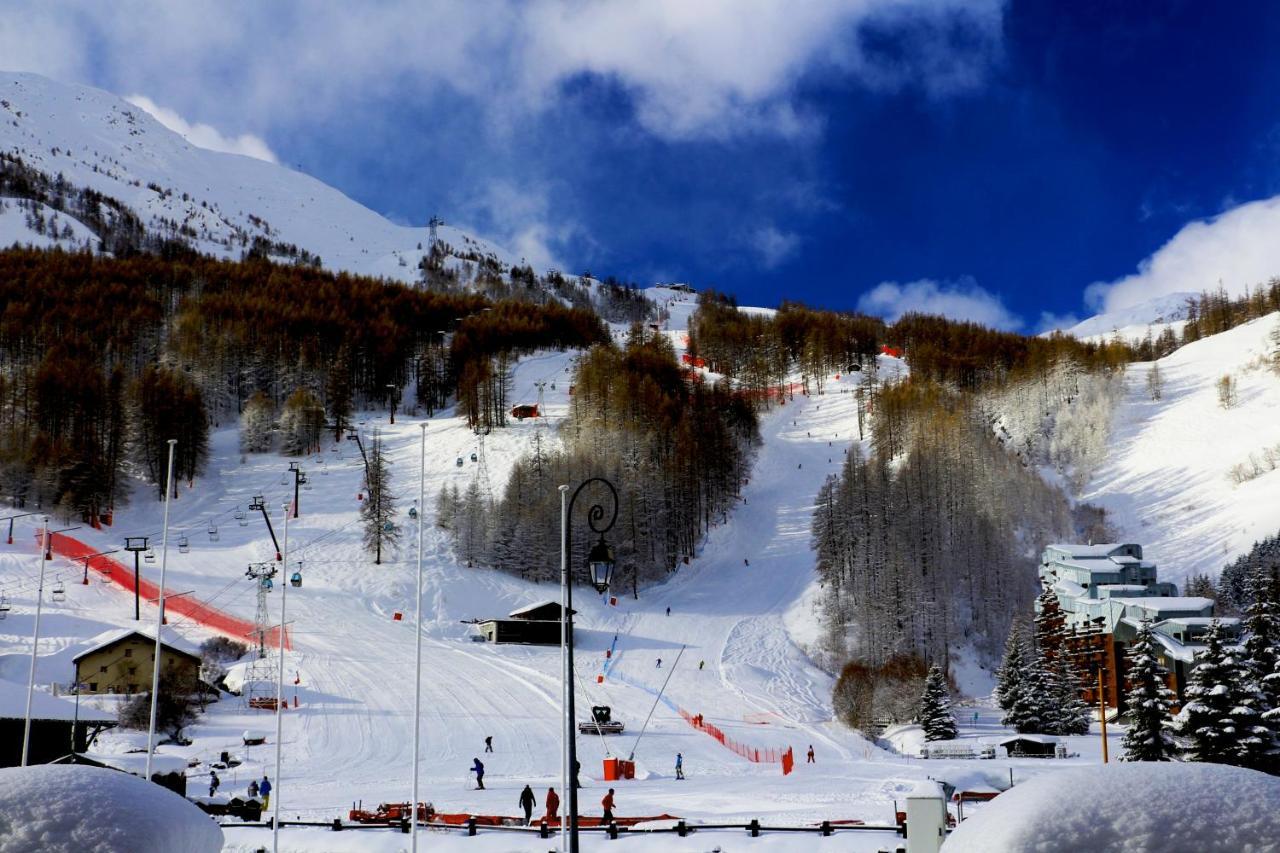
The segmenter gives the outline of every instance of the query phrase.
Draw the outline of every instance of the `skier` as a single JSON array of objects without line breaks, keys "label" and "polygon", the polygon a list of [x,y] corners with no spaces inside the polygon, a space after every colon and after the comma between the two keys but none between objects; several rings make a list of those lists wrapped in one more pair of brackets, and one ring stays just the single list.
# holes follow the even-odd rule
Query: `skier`
[{"label": "skier", "polygon": [[704,669],[705,661],[706,660],[700,660],[699,665],[699,671],[701,671]]},{"label": "skier", "polygon": [[749,558],[744,558],[744,566],[749,566]]},{"label": "skier", "polygon": [[209,795],[212,799],[220,785],[220,780],[215,771],[211,771],[210,776]]},{"label": "skier", "polygon": [[612,821],[614,817],[613,813],[614,803],[614,789],[610,788],[608,792],[601,802],[603,808],[602,823],[607,823]]},{"label": "skier", "polygon": [[271,783],[265,773],[258,787],[263,799],[262,809],[264,811],[269,808],[270,799],[270,795],[272,788]]},{"label": "skier", "polygon": [[476,774],[477,790],[484,790],[483,780],[484,772],[485,772],[483,763],[477,758],[473,759],[474,763],[473,768],[470,770]]},{"label": "skier", "polygon": [[684,780],[682,754],[677,753],[675,764],[675,780]]},{"label": "skier", "polygon": [[493,736],[486,736],[484,740],[485,744],[485,753],[491,753],[494,751],[492,745]]},{"label": "skier", "polygon": [[816,763],[815,758],[815,754],[814,749],[811,744],[808,749],[807,756],[807,763]]},{"label": "skier", "polygon": [[531,824],[532,811],[536,804],[536,800],[530,786],[526,785],[521,794],[519,800],[519,804],[524,811],[525,819],[525,825],[527,826]]},{"label": "skier", "polygon": [[661,658],[658,658],[656,664],[656,668],[661,668],[662,662]]},{"label": "skier", "polygon": [[555,788],[549,787],[545,800],[546,808],[546,819],[548,823],[553,822],[558,816],[559,798],[554,789]]},{"label": "skier", "polygon": [[671,608],[668,606],[666,609],[666,616],[668,616],[669,617],[671,612]]},{"label": "skier", "polygon": [[256,799],[259,794],[258,784],[256,780],[251,780],[248,786],[248,797],[251,799]]}]

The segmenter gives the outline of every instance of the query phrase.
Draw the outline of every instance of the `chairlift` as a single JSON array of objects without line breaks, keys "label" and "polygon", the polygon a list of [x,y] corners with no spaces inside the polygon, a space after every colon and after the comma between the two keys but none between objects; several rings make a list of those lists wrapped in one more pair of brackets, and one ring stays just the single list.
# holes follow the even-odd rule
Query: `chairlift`
[{"label": "chairlift", "polygon": [[472,452],[470,456],[471,461],[474,463],[474,462],[478,462],[478,456],[476,452]]},{"label": "chairlift", "polygon": [[410,507],[408,514],[409,518],[416,519],[418,515],[417,507]]},{"label": "chairlift", "polygon": [[260,581],[260,586],[267,591],[271,591],[273,588],[273,583],[272,578],[263,576]]},{"label": "chairlift", "polygon": [[144,561],[148,563],[154,563],[156,559],[154,548],[148,548],[144,555]]},{"label": "chairlift", "polygon": [[247,514],[244,510],[237,508],[234,512],[234,517],[237,521],[241,527],[248,526]]},{"label": "chairlift", "polygon": [[386,521],[383,526],[383,531],[386,533],[390,533],[394,532],[395,528],[394,524],[390,521]]},{"label": "chairlift", "polygon": [[282,474],[279,482],[282,486],[288,484],[288,477],[287,472],[286,474]]},{"label": "chairlift", "polygon": [[463,467],[464,463],[463,457],[459,456],[456,461],[456,467]]},{"label": "chairlift", "polygon": [[208,529],[208,534],[210,541],[219,541],[219,536],[218,529],[216,524],[211,523]]},{"label": "chairlift", "polygon": [[51,598],[53,602],[62,602],[66,601],[65,586],[62,581],[57,581],[53,587],[51,593]]},{"label": "chairlift", "polygon": [[188,553],[190,549],[189,539],[185,534],[181,534],[178,540],[178,549],[180,553]]},{"label": "chairlift", "polygon": [[295,571],[290,578],[291,585],[296,588],[302,586],[302,575],[300,571]]},{"label": "chairlift", "polygon": [[0,621],[3,621],[7,616],[11,609],[11,605],[9,604],[7,596],[3,594],[0,594]]}]

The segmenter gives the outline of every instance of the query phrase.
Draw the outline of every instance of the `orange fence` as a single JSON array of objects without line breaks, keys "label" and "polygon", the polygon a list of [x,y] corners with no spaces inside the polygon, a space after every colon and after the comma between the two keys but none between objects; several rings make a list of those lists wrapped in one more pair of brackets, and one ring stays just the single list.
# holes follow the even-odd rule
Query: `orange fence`
[{"label": "orange fence", "polygon": [[[255,634],[257,628],[253,622],[226,613],[188,595],[166,598],[166,621],[174,614],[185,617],[208,629],[235,639],[240,640]],[[93,556],[98,550],[64,534],[51,534],[51,551],[61,556],[82,562],[88,557],[88,566],[113,583],[130,592],[134,590],[133,569],[106,556]],[[139,585],[140,596],[152,602],[158,601],[158,585],[150,581],[142,579]],[[280,631],[278,626],[267,631],[266,643],[273,647],[279,647]],[[285,648],[292,648],[286,631]]]},{"label": "orange fence", "polygon": [[778,763],[782,765],[784,775],[789,774],[794,764],[792,748],[762,748],[743,743],[728,736],[719,727],[705,721],[701,714],[693,715],[683,709],[679,709],[680,716],[693,727],[711,736],[721,744],[741,757],[754,763]]}]

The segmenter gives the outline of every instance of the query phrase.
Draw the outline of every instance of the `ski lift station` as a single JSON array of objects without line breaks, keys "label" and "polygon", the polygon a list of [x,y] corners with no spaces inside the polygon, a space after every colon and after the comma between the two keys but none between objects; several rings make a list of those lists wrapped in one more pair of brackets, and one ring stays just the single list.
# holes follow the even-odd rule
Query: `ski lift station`
[{"label": "ski lift station", "polygon": [[[478,632],[486,641],[501,644],[559,645],[561,640],[562,605],[558,602],[544,601],[512,611],[505,619],[496,618],[476,621]],[[570,612],[576,614],[576,609]]]}]

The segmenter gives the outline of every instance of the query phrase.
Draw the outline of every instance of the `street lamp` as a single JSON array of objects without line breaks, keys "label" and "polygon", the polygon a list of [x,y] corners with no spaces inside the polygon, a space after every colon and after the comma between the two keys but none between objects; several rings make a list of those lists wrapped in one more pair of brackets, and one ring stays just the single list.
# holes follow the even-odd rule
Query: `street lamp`
[{"label": "street lamp", "polygon": [[[278,637],[278,664],[276,705],[275,709],[276,721],[275,785],[272,824],[272,847],[273,853],[279,849],[278,842],[279,838],[281,791],[282,740],[284,672],[284,657],[286,641],[286,608],[288,584],[281,584],[281,595],[280,622]],[[282,566],[287,564],[289,541],[289,517],[288,506],[284,505],[284,517]]]},{"label": "street lamp", "polygon": [[31,713],[37,657],[44,590],[45,566],[44,548],[49,536],[49,520],[46,515],[43,519],[43,535],[40,549],[39,570],[39,577],[37,591],[36,610],[33,628],[32,649],[27,690],[23,742],[21,757],[21,766],[25,768],[28,764],[31,724]]},{"label": "street lamp", "polygon": [[156,743],[159,681],[162,661],[162,634],[167,564],[170,505],[173,494],[173,474],[176,439],[168,439],[167,475],[163,517],[161,563],[160,579],[158,593],[159,606],[157,610],[155,644],[153,664],[148,740],[144,773],[144,777],[149,783],[152,779],[152,766]]},{"label": "street lamp", "polygon": [[135,605],[135,621],[140,621],[140,596],[139,592],[140,578],[139,554],[148,550],[149,546],[149,537],[143,536],[139,537],[126,537],[124,550],[134,553],[135,568],[134,577]]},{"label": "street lamp", "polygon": [[567,853],[579,853],[577,786],[576,729],[573,677],[573,655],[572,588],[569,565],[572,511],[578,497],[587,486],[597,482],[607,487],[612,499],[612,511],[606,524],[600,524],[607,514],[603,504],[593,504],[587,513],[588,523],[592,531],[599,534],[599,539],[589,552],[587,562],[593,587],[600,593],[607,591],[614,565],[613,552],[603,537],[614,525],[618,514],[619,502],[616,488],[606,479],[594,477],[582,482],[570,497],[568,485],[560,485],[562,530],[561,553],[562,608],[561,626],[564,703],[565,748],[562,781],[566,795],[566,818],[562,823],[562,836],[567,835]]}]

